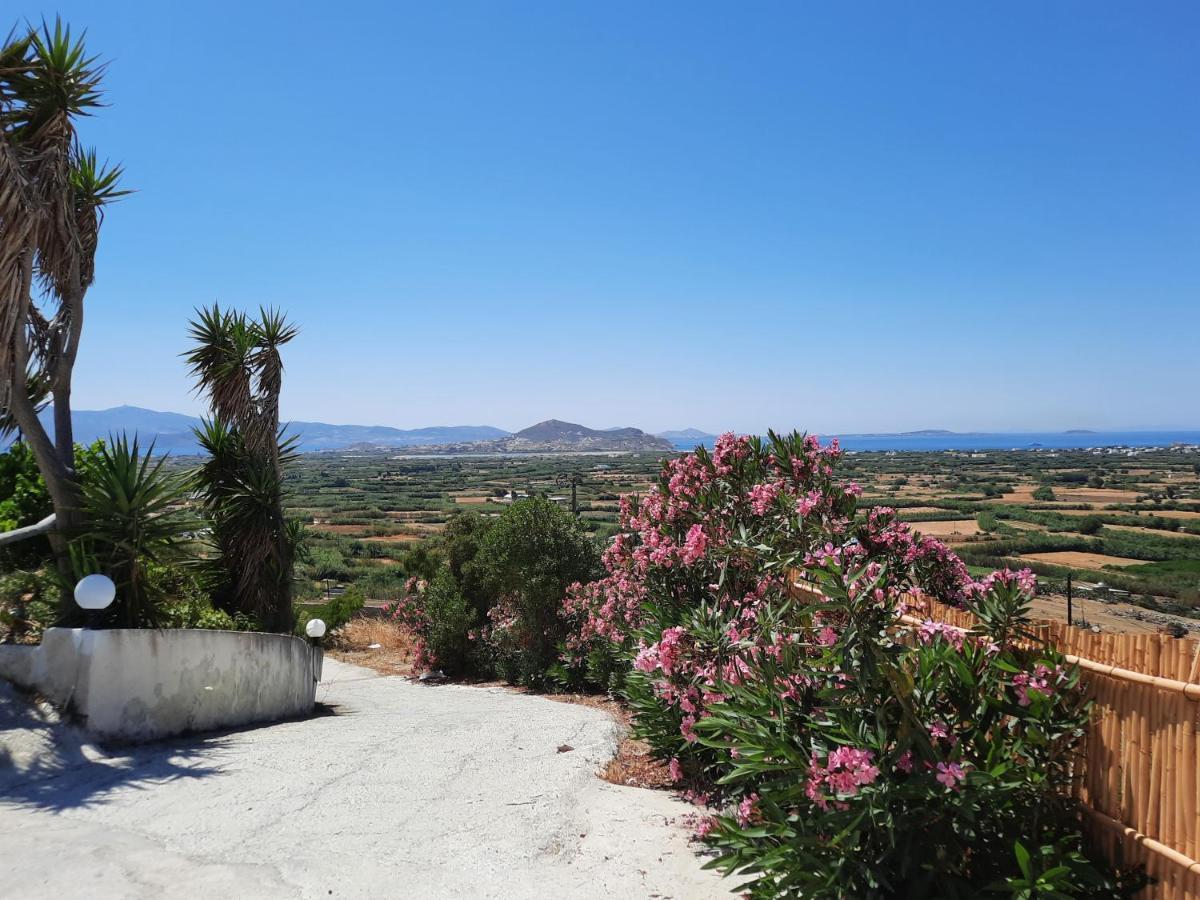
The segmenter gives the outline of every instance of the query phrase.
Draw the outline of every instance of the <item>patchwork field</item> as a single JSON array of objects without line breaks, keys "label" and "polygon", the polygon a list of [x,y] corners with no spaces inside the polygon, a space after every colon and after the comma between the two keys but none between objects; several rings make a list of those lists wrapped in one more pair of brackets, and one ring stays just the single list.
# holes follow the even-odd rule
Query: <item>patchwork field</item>
[{"label": "patchwork field", "polygon": [[[1018,561],[1035,569],[1050,598],[1062,590],[1069,572],[1079,585],[1102,581],[1111,590],[1150,609],[1184,614],[1200,607],[1200,453],[1181,450],[1148,450],[1106,453],[1021,451],[978,453],[850,453],[843,459],[842,476],[864,486],[860,507],[888,504],[921,533],[945,541],[979,574]],[[578,495],[582,523],[601,542],[615,534],[619,497],[649,491],[665,457],[661,454],[615,454],[584,458],[568,456],[444,458],[341,453],[303,455],[289,478],[289,508],[309,525],[309,559],[300,565],[304,580],[299,592],[315,596],[332,581],[378,604],[398,595],[409,574],[428,575],[439,559],[441,530],[455,513],[497,516],[505,510],[504,494],[570,496],[557,480],[568,472],[583,476]]]},{"label": "patchwork field", "polygon": [[1100,570],[1109,567],[1114,567],[1118,568],[1143,564],[1145,560],[1125,558],[1095,553],[1071,551],[1057,551],[1055,552],[1021,554],[1020,559],[1044,562],[1071,568],[1092,569]]},{"label": "patchwork field", "polygon": [[954,520],[920,521],[913,524],[914,529],[924,535],[947,539],[979,534],[982,530],[975,519],[968,519],[964,520]]}]

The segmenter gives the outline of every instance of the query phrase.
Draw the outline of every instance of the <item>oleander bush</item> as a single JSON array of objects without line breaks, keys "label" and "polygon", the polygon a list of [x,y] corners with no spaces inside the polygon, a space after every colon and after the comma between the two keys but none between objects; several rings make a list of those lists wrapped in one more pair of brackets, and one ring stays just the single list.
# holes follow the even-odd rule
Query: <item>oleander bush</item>
[{"label": "oleander bush", "polygon": [[[615,677],[632,707],[635,727],[693,799],[714,809],[698,830],[719,854],[713,864],[747,879],[746,889],[753,897],[973,896],[988,892],[1021,896],[1112,896],[1123,888],[1103,867],[1089,863],[1065,787],[1089,710],[1075,689],[1077,676],[1053,651],[1033,645],[1023,626],[1035,584],[1031,573],[999,573],[976,583],[956,556],[937,540],[920,537],[885,508],[857,514],[858,487],[834,477],[841,451],[795,433],[766,439],[722,437],[713,448],[667,462],[656,490],[621,507],[621,531],[605,554],[606,578],[571,588],[563,613],[575,627],[563,668],[587,676],[598,654],[624,660],[626,675]],[[934,600],[971,608],[981,625],[969,633],[927,619],[927,605]]]}]

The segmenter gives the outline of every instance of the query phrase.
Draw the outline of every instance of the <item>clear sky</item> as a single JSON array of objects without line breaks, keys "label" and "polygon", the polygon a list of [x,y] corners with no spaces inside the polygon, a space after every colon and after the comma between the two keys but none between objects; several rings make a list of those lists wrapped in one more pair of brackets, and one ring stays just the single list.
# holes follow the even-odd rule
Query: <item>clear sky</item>
[{"label": "clear sky", "polygon": [[294,419],[386,425],[492,424],[514,430],[550,416],[602,427],[844,431],[1200,427],[1200,2],[827,3],[463,2],[61,2],[58,7],[17,0],[10,17],[55,15],[89,29],[89,47],[111,60],[107,109],[84,126],[84,139],[123,164],[136,194],[112,209],[104,228],[74,395],[78,409],[126,404],[198,413],[181,360],[189,314],[199,304],[280,305],[304,330],[287,352],[284,415]]}]

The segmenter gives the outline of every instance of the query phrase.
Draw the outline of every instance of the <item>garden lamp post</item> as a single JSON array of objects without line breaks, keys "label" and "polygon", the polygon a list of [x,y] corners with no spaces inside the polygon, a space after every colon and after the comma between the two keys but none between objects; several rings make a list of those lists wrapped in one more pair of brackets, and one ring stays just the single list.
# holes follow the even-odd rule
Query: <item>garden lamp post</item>
[{"label": "garden lamp post", "polygon": [[326,624],[322,619],[314,618],[308,621],[305,626],[305,631],[310,640],[310,656],[312,675],[314,685],[320,681],[323,661],[323,650],[321,646],[321,640],[326,632]]},{"label": "garden lamp post", "polygon": [[103,574],[96,573],[85,577],[78,582],[74,590],[74,598],[78,606],[85,611],[88,629],[98,627],[104,610],[110,606],[115,598],[116,588],[112,580]]},{"label": "garden lamp post", "polygon": [[306,634],[311,640],[314,645],[318,645],[320,640],[326,634],[326,623],[321,619],[317,618],[313,618],[306,623],[305,630]]}]

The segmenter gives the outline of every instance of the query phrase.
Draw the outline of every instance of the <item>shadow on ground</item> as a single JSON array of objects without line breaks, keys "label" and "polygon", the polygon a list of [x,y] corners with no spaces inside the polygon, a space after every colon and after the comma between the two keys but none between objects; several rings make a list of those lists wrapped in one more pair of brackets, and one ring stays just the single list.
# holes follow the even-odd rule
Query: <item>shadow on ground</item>
[{"label": "shadow on ground", "polygon": [[0,804],[12,804],[54,811],[104,804],[107,796],[117,788],[143,789],[175,779],[208,777],[220,773],[217,767],[204,763],[221,745],[221,737],[190,738],[126,748],[103,748],[93,743],[83,731],[65,721],[53,707],[0,681]]}]

